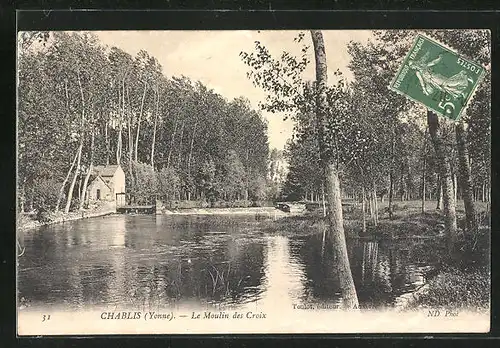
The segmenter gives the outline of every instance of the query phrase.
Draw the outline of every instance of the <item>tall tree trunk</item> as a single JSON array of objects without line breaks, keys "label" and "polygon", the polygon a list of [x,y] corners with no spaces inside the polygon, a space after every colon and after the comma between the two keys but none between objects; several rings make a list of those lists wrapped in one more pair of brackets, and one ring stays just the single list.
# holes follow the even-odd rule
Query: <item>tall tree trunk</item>
[{"label": "tall tree trunk", "polygon": [[[116,162],[119,166],[121,163],[121,159],[123,146],[122,131],[123,128],[122,125],[125,115],[124,116],[125,110],[125,101],[124,96],[125,92],[124,79],[122,81],[122,86],[118,88],[118,94],[119,116],[119,126],[118,124],[119,129],[117,139],[116,158]],[[122,89],[122,93],[120,93],[120,89]]]},{"label": "tall tree trunk", "polygon": [[84,205],[86,201],[87,191],[88,182],[91,174],[93,170],[94,150],[94,142],[95,140],[94,129],[92,129],[91,134],[90,158],[90,162],[88,170],[83,184],[79,206],[80,210],[84,208]]},{"label": "tall tree trunk", "polygon": [[457,202],[458,186],[458,182],[457,175],[455,172],[453,175],[453,186],[454,198],[455,202]]},{"label": "tall tree trunk", "polygon": [[437,198],[436,210],[441,210],[442,208],[442,181],[441,176],[439,173],[437,176],[437,187],[436,200]]},{"label": "tall tree trunk", "polygon": [[[196,132],[197,122],[195,122],[193,129],[192,138],[191,138],[189,154],[188,158],[188,162],[187,167],[188,177],[191,183],[191,167],[192,155],[194,143],[195,136]],[[192,200],[191,199],[191,186],[188,191],[188,201]]]},{"label": "tall tree trunk", "polygon": [[374,225],[377,226],[378,224],[379,219],[378,214],[378,203],[376,185],[374,180],[373,183],[373,189],[374,207]]},{"label": "tall tree trunk", "polygon": [[77,197],[79,201],[81,198],[81,191],[83,182],[82,179],[81,175],[79,175],[78,180],[77,191],[78,197]]},{"label": "tall tree trunk", "polygon": [[453,256],[455,244],[456,239],[457,227],[454,196],[453,194],[451,170],[449,156],[442,139],[441,127],[439,123],[438,116],[434,113],[428,110],[427,115],[427,119],[429,127],[429,130],[436,154],[438,168],[441,175],[443,199],[443,206],[445,225],[445,232],[447,243],[448,255]]},{"label": "tall tree trunk", "polygon": [[122,137],[122,127],[120,124],[117,138],[116,159],[117,166],[121,164],[122,146],[123,142]]},{"label": "tall tree trunk", "polygon": [[105,125],[105,141],[106,153],[106,157],[105,162],[107,167],[109,165],[110,155],[110,145],[108,131],[108,123],[106,120]]},{"label": "tall tree trunk", "polygon": [[25,211],[25,193],[26,183],[26,179],[24,179],[21,185],[20,195],[19,200],[20,206],[19,208],[21,213],[24,213]]},{"label": "tall tree trunk", "polygon": [[368,200],[368,204],[370,217],[374,222],[375,218],[374,215],[374,211],[373,204],[374,206],[373,199],[373,192],[370,192],[372,191],[368,189],[368,194],[367,192]]},{"label": "tall tree trunk", "polygon": [[485,195],[486,187],[486,183],[483,182],[483,185],[481,189],[481,202],[486,202]]},{"label": "tall tree trunk", "polygon": [[33,205],[34,196],[35,192],[35,188],[33,184],[31,187],[31,193],[29,197],[28,211],[31,212],[32,212],[34,208]]},{"label": "tall tree trunk", "polygon": [[179,144],[179,148],[178,159],[177,168],[179,168],[180,170],[181,165],[182,151],[182,147],[184,131],[185,122],[184,119],[181,125],[180,137]]},{"label": "tall tree trunk", "polygon": [[[128,85],[126,90],[127,96],[127,107],[128,115],[127,119],[128,137],[127,136],[128,142],[128,168],[130,180],[131,192],[132,192],[131,199],[135,203],[135,196],[133,192],[135,191],[135,181],[133,169],[133,145],[132,124],[132,109],[131,105],[130,100],[129,86]],[[125,108],[123,113],[126,114]],[[124,102],[124,109],[125,107],[125,100]]]},{"label": "tall tree trunk", "polygon": [[79,175],[80,163],[84,140],[84,135],[85,113],[85,102],[82,85],[81,83],[79,71],[77,69],[77,75],[80,92],[82,106],[81,115],[80,129],[82,133],[78,150],[77,160],[75,172],[73,179],[68,192],[67,200],[64,212],[68,213],[70,209],[71,203],[73,197],[73,193],[76,181]]},{"label": "tall tree trunk", "polygon": [[401,174],[399,179],[400,195],[400,201],[403,201],[404,199],[405,192],[404,181],[404,174],[403,169],[404,171],[404,166],[402,162],[401,167]]},{"label": "tall tree trunk", "polygon": [[[394,188],[394,178],[395,146],[395,135],[396,129],[395,131],[396,126],[397,125],[393,124],[393,128],[391,146],[391,165],[389,175],[389,195],[388,208],[389,218],[392,219],[393,217],[393,210]],[[395,123],[394,119],[393,122]]]},{"label": "tall tree trunk", "polygon": [[324,121],[326,117],[328,105],[326,95],[327,73],[326,55],[322,32],[312,29],[311,34],[315,52],[316,70],[317,99],[316,104],[317,108],[316,112],[320,153],[322,167],[326,185],[328,204],[328,211],[329,229],[328,238],[333,249],[333,253],[337,259],[338,265],[338,274],[343,300],[343,304],[344,308],[352,309],[359,307],[357,295],[350,266],[348,255],[343,223],[342,209],[339,178],[336,165],[329,159],[324,150]]},{"label": "tall tree trunk", "polygon": [[362,194],[361,198],[362,202],[362,232],[365,233],[366,231],[366,201],[365,188],[363,184],[362,185]]},{"label": "tall tree trunk", "polygon": [[249,193],[249,169],[248,171],[249,165],[248,166],[249,151],[247,147],[246,153],[246,157],[245,161],[246,166],[245,171],[246,173],[245,178],[245,201],[248,201]]},{"label": "tall tree trunk", "polygon": [[76,152],[74,157],[70,168],[68,171],[64,180],[59,191],[58,197],[55,209],[56,212],[58,212],[60,208],[60,206],[64,192],[65,187],[77,160],[78,156],[78,152]]},{"label": "tall tree trunk", "polygon": [[159,88],[157,85],[156,94],[155,115],[154,125],[153,129],[153,133],[151,149],[151,165],[154,170],[154,163],[155,147],[156,137],[157,127],[159,115]]},{"label": "tall tree trunk", "polygon": [[472,190],[471,169],[469,165],[469,158],[468,147],[466,143],[466,139],[463,121],[459,121],[455,126],[458,155],[459,176],[462,195],[464,202],[466,217],[466,226],[469,233],[474,233],[477,231],[476,210],[475,204],[473,199]]},{"label": "tall tree trunk", "polygon": [[175,144],[175,138],[177,127],[177,118],[174,123],[174,129],[172,134],[172,138],[168,153],[167,160],[167,169],[170,165],[170,161],[173,150],[173,148]]},{"label": "tall tree trunk", "polygon": [[421,183],[422,181],[421,194],[421,209],[422,213],[425,213],[426,190],[426,163],[427,143],[427,127],[424,133],[423,154],[422,174],[422,178]]},{"label": "tall tree trunk", "polygon": [[141,102],[140,112],[138,116],[137,130],[135,142],[134,153],[134,161],[137,162],[138,160],[138,145],[139,141],[140,129],[141,124],[145,98],[147,87],[147,83],[148,82],[144,81],[144,87],[143,94]]},{"label": "tall tree trunk", "polygon": [[77,153],[77,159],[75,171],[73,178],[68,191],[67,199],[65,207],[64,212],[67,213],[69,212],[73,195],[74,188],[78,177],[80,166],[81,156],[83,145],[83,136],[82,134],[82,139],[78,148]]},{"label": "tall tree trunk", "polygon": [[323,182],[321,187],[322,193],[322,201],[323,213],[323,217],[326,217],[327,216],[325,200],[325,195],[324,184]]},{"label": "tall tree trunk", "polygon": [[191,172],[191,165],[192,155],[194,143],[195,135],[196,133],[197,121],[194,125],[191,141],[190,145],[190,149],[188,159],[188,176],[190,176]]}]

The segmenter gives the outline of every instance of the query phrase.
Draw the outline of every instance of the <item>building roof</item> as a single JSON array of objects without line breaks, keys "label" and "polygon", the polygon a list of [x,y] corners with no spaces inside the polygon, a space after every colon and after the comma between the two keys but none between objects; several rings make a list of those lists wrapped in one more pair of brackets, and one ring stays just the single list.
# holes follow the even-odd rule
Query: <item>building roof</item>
[{"label": "building roof", "polygon": [[106,166],[102,165],[97,165],[99,166],[94,166],[93,170],[93,174],[96,175],[98,175],[104,178],[105,177],[113,177],[117,170],[119,166],[120,165],[110,165]]},{"label": "building roof", "polygon": [[111,187],[109,186],[109,182],[108,182],[101,177],[100,175],[94,175],[93,173],[89,179],[89,188],[91,183],[92,184],[97,180],[99,180],[103,182],[107,188],[111,190]]}]

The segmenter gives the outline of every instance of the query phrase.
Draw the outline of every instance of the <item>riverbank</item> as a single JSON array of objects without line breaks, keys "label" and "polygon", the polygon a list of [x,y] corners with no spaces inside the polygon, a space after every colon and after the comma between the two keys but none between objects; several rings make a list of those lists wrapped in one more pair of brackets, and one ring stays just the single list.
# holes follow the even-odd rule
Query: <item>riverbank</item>
[{"label": "riverbank", "polygon": [[37,220],[34,214],[19,214],[17,220],[16,227],[17,231],[26,231],[42,227],[43,226],[79,220],[84,219],[104,216],[116,213],[116,207],[114,203],[107,203],[93,209],[87,209],[66,213],[60,211],[58,212],[47,212],[44,216],[44,220],[42,221]]},{"label": "riverbank", "polygon": [[456,267],[446,267],[439,272],[436,276],[429,280],[422,289],[413,294],[409,301],[405,304],[404,309],[415,310],[413,309],[451,310],[457,312],[461,310],[479,312],[488,311],[490,306],[490,297],[491,273],[488,267],[482,267],[463,269]]},{"label": "riverbank", "polygon": [[270,217],[286,217],[293,216],[289,213],[287,213],[273,207],[249,207],[245,208],[199,208],[177,209],[168,209],[164,208],[156,214],[163,215],[262,215]]}]

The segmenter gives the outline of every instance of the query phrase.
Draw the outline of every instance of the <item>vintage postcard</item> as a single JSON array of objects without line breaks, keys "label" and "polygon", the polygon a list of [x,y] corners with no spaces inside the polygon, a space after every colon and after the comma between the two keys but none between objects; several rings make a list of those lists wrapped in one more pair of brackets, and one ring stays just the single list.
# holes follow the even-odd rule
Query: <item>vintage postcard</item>
[{"label": "vintage postcard", "polygon": [[490,331],[491,50],[489,30],[458,30],[150,31],[22,31],[18,33],[17,72],[17,327],[19,336],[123,334],[353,333],[485,333]]}]

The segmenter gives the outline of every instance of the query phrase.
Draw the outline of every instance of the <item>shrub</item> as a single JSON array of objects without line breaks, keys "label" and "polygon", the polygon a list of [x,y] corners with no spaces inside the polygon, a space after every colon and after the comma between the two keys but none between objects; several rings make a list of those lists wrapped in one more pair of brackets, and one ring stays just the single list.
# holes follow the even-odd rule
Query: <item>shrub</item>
[{"label": "shrub", "polygon": [[429,282],[430,288],[428,292],[420,297],[415,306],[430,307],[434,308],[441,307],[475,309],[488,309],[490,301],[490,272],[486,269],[475,269],[468,271],[460,270],[456,268],[449,268],[444,270]]},{"label": "shrub", "polygon": [[54,209],[56,205],[61,184],[57,180],[51,179],[42,179],[44,178],[35,180],[34,184],[33,207],[37,211],[46,211]]}]

